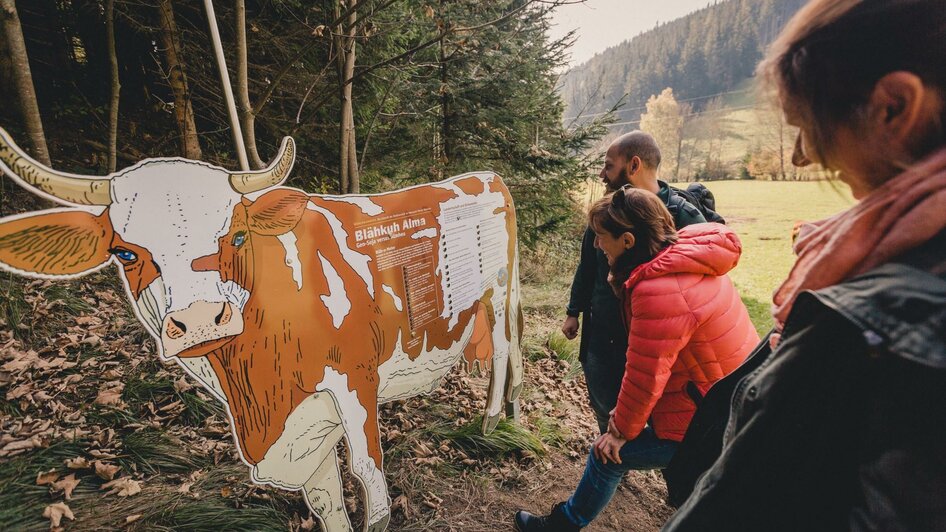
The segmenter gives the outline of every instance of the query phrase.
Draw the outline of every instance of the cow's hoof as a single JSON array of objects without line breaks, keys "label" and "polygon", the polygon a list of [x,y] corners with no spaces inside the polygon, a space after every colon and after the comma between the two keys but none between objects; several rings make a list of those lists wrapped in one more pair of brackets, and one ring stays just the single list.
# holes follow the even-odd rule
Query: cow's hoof
[{"label": "cow's hoof", "polygon": [[494,416],[489,416],[484,419],[483,430],[483,434],[489,434],[495,430],[499,423],[501,416],[499,413]]},{"label": "cow's hoof", "polygon": [[519,399],[523,388],[523,385],[520,383],[509,390],[508,394],[507,401],[511,403]]},{"label": "cow's hoof", "polygon": [[367,526],[367,532],[384,532],[389,524],[390,518],[390,513],[388,513],[380,520],[374,523]]}]

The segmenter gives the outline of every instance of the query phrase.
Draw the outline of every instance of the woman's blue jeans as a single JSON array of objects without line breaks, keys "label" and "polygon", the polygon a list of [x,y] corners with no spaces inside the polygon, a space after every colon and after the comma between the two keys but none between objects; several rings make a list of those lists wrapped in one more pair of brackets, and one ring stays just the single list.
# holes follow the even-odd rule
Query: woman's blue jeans
[{"label": "woman's blue jeans", "polygon": [[568,519],[580,527],[588,526],[607,505],[613,496],[624,474],[631,470],[644,470],[665,468],[670,461],[678,445],[675,441],[658,439],[652,428],[647,426],[638,437],[625,443],[620,452],[621,464],[609,463],[605,464],[595,457],[594,453],[590,452],[582,478],[573,494],[564,506],[563,510]]}]

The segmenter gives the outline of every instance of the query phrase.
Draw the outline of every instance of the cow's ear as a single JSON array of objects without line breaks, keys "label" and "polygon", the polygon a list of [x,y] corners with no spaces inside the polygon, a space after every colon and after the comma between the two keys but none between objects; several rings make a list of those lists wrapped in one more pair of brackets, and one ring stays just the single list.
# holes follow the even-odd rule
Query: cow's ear
[{"label": "cow's ear", "polygon": [[112,234],[112,230],[106,212],[99,215],[76,209],[58,210],[44,211],[33,214],[11,217],[0,221],[0,266],[19,274],[37,277],[73,277],[93,271],[105,265],[111,257],[109,250]]},{"label": "cow's ear", "polygon": [[271,236],[276,236],[284,234],[294,229],[301,219],[309,200],[309,196],[300,191],[289,189],[276,189],[261,196],[247,208],[248,222],[251,231],[260,234]]}]

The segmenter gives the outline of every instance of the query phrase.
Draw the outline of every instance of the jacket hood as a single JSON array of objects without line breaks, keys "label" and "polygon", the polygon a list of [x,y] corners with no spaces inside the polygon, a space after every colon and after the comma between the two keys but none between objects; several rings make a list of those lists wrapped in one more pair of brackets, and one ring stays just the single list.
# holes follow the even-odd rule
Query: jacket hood
[{"label": "jacket hood", "polygon": [[716,223],[703,223],[686,226],[678,231],[678,241],[658,254],[654,259],[636,268],[630,275],[624,286],[628,291],[641,281],[670,274],[689,273],[718,276],[724,275],[733,269],[738,263],[742,248],[738,236],[727,226]]}]

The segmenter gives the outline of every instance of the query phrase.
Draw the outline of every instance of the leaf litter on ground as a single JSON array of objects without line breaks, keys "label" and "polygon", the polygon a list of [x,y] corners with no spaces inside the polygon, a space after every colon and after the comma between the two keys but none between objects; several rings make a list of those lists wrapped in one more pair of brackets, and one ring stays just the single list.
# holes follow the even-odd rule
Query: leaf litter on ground
[{"label": "leaf litter on ground", "polygon": [[[74,520],[85,528],[212,528],[232,518],[255,530],[313,530],[318,528],[299,494],[252,484],[235,448],[224,409],[176,366],[159,363],[152,340],[129,315],[120,287],[101,273],[90,280],[74,281],[59,296],[80,299],[75,315],[59,312],[62,306],[44,300],[48,283],[27,282],[24,291],[35,313],[29,336],[0,329],[0,487],[0,518],[20,528],[37,528],[40,517],[58,528]],[[589,444],[598,429],[585,405],[587,401],[583,378],[565,379],[573,364],[553,354],[544,340],[551,329],[539,314],[527,315],[527,323],[538,329],[528,341],[544,352],[525,361],[526,386],[521,404],[522,423],[504,421],[491,438],[479,434],[489,375],[469,375],[456,367],[431,394],[381,405],[382,441],[392,503],[392,529],[465,528],[451,523],[478,522],[479,529],[502,529],[508,525],[501,517],[477,517],[481,508],[495,508],[496,494],[511,489],[529,492],[539,488],[529,475],[559,468],[563,454],[579,474]],[[348,505],[355,528],[363,524],[361,489],[343,467]],[[45,473],[40,491],[22,491],[24,482],[31,485]],[[134,496],[146,488],[148,497]]]}]

